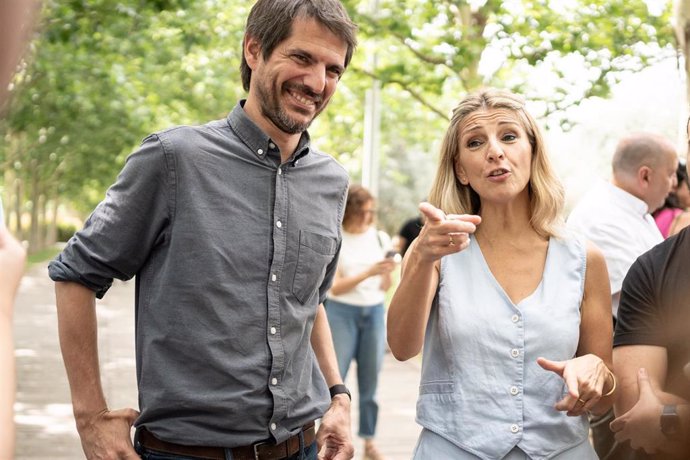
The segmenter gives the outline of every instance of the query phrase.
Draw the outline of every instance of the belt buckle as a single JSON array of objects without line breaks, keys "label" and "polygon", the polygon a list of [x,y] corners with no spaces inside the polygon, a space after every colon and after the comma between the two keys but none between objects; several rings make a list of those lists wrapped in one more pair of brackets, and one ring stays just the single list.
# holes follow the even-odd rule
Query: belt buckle
[{"label": "belt buckle", "polygon": [[266,441],[263,442],[255,443],[253,446],[254,460],[260,460],[258,449],[260,447],[269,443]]}]

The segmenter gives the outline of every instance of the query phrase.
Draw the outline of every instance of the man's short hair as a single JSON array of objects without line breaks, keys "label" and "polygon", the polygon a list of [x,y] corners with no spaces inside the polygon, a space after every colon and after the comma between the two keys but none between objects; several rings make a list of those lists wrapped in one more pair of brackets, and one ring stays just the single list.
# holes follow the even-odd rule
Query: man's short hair
[{"label": "man's short hair", "polygon": [[[292,31],[292,25],[297,18],[308,18],[313,19],[327,28],[347,44],[347,50],[344,65],[345,69],[350,61],[356,45],[356,33],[357,27],[350,19],[347,12],[339,0],[258,0],[251,10],[248,17],[245,30],[245,41],[247,36],[253,37],[260,42],[263,60],[268,60],[277,45],[288,38]],[[252,70],[248,65],[242,51],[242,58],[240,67],[243,87],[247,91],[249,90]]]}]

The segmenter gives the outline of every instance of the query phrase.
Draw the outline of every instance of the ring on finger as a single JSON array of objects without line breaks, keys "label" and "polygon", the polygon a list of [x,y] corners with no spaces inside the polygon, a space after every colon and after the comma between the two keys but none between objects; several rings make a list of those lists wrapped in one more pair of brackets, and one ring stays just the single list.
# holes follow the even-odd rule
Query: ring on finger
[{"label": "ring on finger", "polygon": [[455,244],[453,237],[454,236],[449,234],[449,246],[454,246]]},{"label": "ring on finger", "polygon": [[580,398],[579,399],[578,397],[577,402],[584,406],[586,403],[586,401],[585,401]]}]

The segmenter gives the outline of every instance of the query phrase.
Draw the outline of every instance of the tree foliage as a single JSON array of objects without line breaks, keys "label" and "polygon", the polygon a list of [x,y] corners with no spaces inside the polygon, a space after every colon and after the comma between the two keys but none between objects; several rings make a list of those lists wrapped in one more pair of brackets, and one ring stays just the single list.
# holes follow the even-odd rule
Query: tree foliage
[{"label": "tree foliage", "polygon": [[[592,96],[606,97],[622,72],[638,70],[674,53],[670,1],[659,11],[651,10],[643,0],[438,0],[353,0],[346,2],[360,28],[361,48],[355,59],[353,73],[379,80],[383,87],[385,103],[401,109],[394,124],[387,123],[385,117],[395,117],[385,104],[381,150],[384,162],[393,163],[402,143],[408,151],[427,152],[426,161],[436,161],[436,142],[441,136],[453,107],[468,92],[483,86],[503,87],[522,94],[535,103],[536,114],[560,124],[567,128],[568,119],[562,115],[569,108]],[[411,216],[416,212],[416,203],[399,202],[400,191],[411,179],[406,175],[399,175],[397,183],[385,188],[383,180],[380,194],[390,207],[405,208],[405,214],[391,215],[394,221],[400,222],[404,215]],[[437,120],[420,121],[419,113],[432,114]],[[418,201],[427,191],[421,189],[413,193]],[[394,222],[385,222],[390,230],[394,230]],[[375,64],[370,58],[375,53]]]},{"label": "tree foliage", "polygon": [[[373,0],[343,0],[360,28],[360,47],[331,105],[311,129],[315,143],[341,160],[356,181],[360,175],[364,95],[375,77],[382,83],[381,164],[380,208],[387,211],[381,216],[389,230],[416,211],[416,202],[426,194],[438,147],[451,108],[468,91],[483,85],[506,87],[543,102],[544,113],[556,112],[593,95],[606,96],[620,70],[641,68],[653,60],[672,40],[668,9],[651,14],[643,0],[379,0],[376,13],[369,8]],[[196,124],[224,116],[243,94],[239,74],[243,28],[251,3],[233,0],[46,0],[40,26],[27,59],[15,78],[9,115],[1,124],[0,164],[4,172],[3,186],[8,212],[30,217],[24,227],[34,249],[39,249],[59,202],[85,213],[101,199],[128,155],[146,134],[176,124]]]}]

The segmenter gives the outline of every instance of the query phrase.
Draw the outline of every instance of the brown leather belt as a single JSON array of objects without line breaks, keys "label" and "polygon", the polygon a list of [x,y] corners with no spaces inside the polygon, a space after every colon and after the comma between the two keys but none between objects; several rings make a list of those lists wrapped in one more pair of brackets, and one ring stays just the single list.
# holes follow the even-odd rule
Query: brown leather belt
[{"label": "brown leather belt", "polygon": [[[148,449],[164,453],[195,457],[200,459],[217,460],[225,460],[225,449],[220,447],[186,446],[160,440],[150,433],[145,427],[140,427],[138,434],[138,439],[142,446]],[[279,460],[289,457],[298,453],[300,446],[299,433],[278,444],[274,444],[267,442],[262,442],[247,446],[230,448],[234,460]],[[305,448],[313,443],[315,439],[315,423],[311,422],[302,428]]]}]

